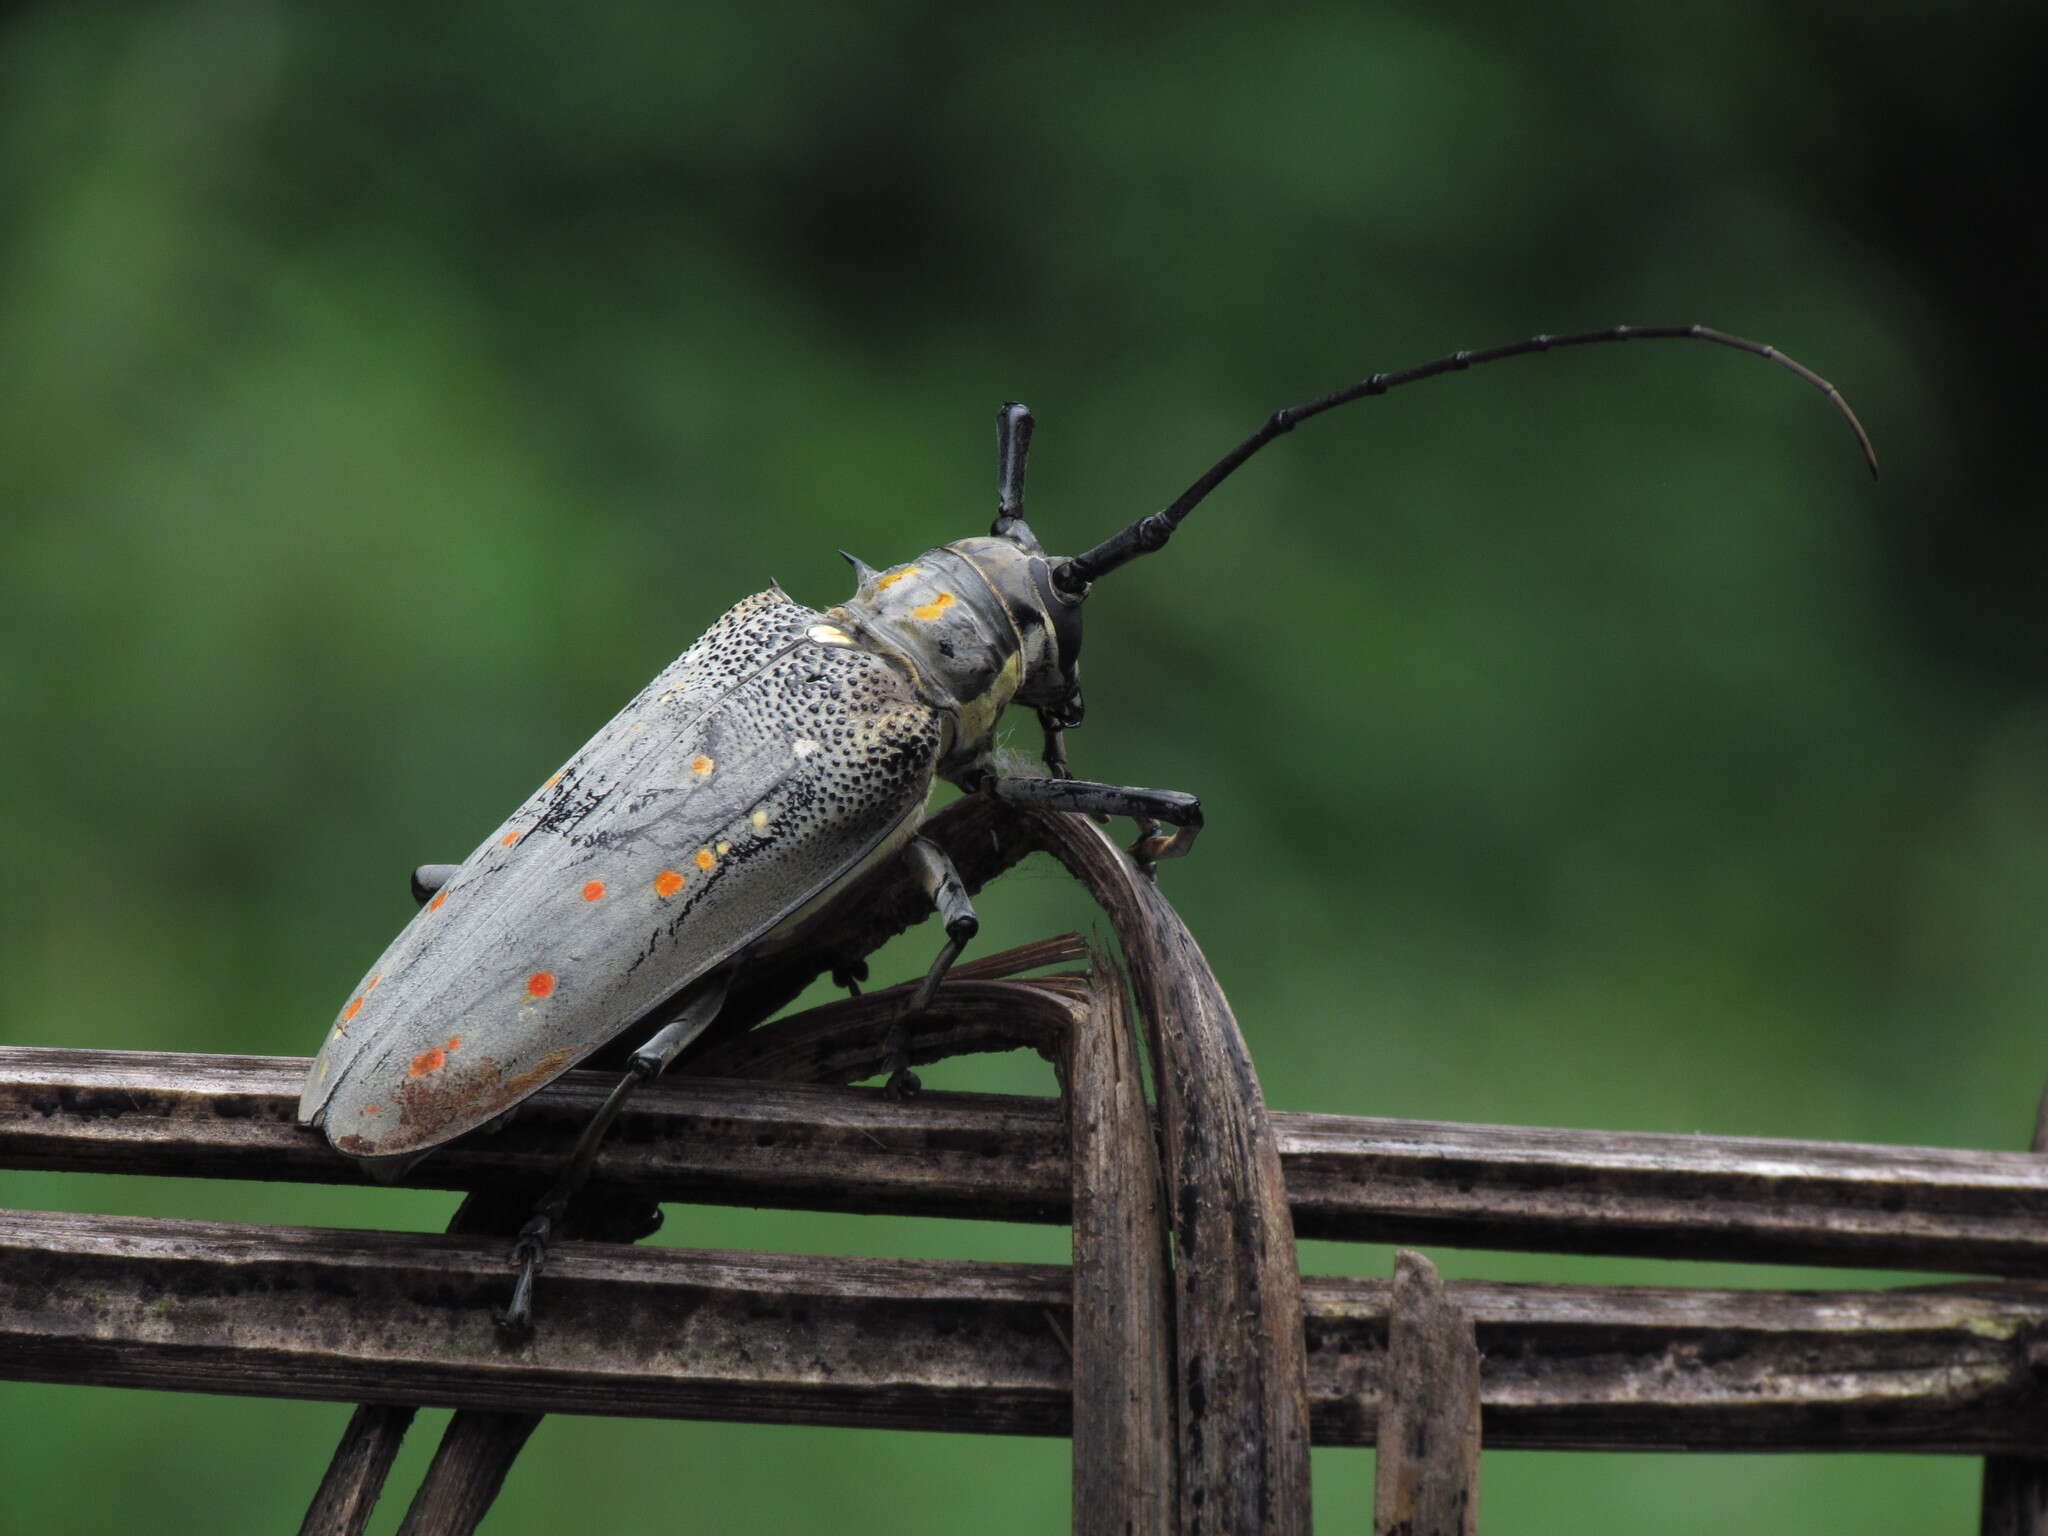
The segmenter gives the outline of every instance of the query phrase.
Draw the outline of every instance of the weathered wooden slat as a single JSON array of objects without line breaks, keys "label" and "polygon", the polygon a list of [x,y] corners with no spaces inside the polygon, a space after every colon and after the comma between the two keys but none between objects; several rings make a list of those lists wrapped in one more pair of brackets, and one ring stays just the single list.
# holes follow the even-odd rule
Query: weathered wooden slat
[{"label": "weathered wooden slat", "polygon": [[[1989,1457],[1985,1463],[1981,1494],[1980,1536],[2048,1536],[2048,1460],[2032,1457]],[[2031,1154],[2048,1153],[2048,1091],[2039,1098],[2030,1145]]]},{"label": "weathered wooden slat", "polygon": [[[1272,1116],[1298,1233],[1308,1236],[1474,1247],[1864,1266],[2048,1278],[2048,1158],[2014,1152],[1472,1125],[1275,1112]],[[1070,1216],[1068,1149],[1055,1100],[933,1093],[901,1106],[870,1090],[709,1080],[651,1084],[600,1161],[602,1182],[662,1200],[1062,1222]],[[292,1122],[304,1059],[0,1048],[0,1166],[354,1183],[361,1172]],[[412,1182],[455,1189],[517,1176],[541,1183],[612,1080],[598,1073],[572,1073],[537,1097],[509,1130],[448,1148],[418,1167]]]},{"label": "weathered wooden slat", "polygon": [[1472,1321],[1449,1295],[1437,1268],[1419,1253],[1404,1249],[1396,1255],[1387,1355],[1379,1413],[1374,1526],[1376,1536],[1474,1536],[1477,1526],[1481,1431],[1480,1361]]},{"label": "weathered wooden slat", "polygon": [[1260,1085],[1236,1019],[1195,938],[1152,880],[1139,874],[1100,827],[1082,817],[1043,813],[1030,818],[1044,847],[1084,884],[1108,916],[1119,941],[1151,1045],[1174,1249],[1176,1387],[1179,1449],[1179,1531],[1188,1536],[1256,1531],[1272,1536],[1306,1536],[1311,1529],[1310,1404],[1302,1340],[1300,1278],[1287,1193]]},{"label": "weathered wooden slat", "polygon": [[398,1530],[397,1536],[468,1536],[487,1514],[516,1458],[541,1421],[543,1415],[463,1409],[452,1416],[425,1475]]},{"label": "weathered wooden slat", "polygon": [[1090,1014],[1072,1034],[1066,1071],[1073,1168],[1073,1530],[1076,1536],[1170,1536],[1179,1496],[1173,1382],[1174,1339],[1168,1233],[1159,1165],[1138,1054],[1115,968],[1099,957],[1095,970],[1106,982],[1093,991]]},{"label": "weathered wooden slat", "polygon": [[299,1536],[358,1536],[366,1529],[388,1475],[417,1411],[411,1404],[359,1404],[344,1431],[300,1527]]},{"label": "weathered wooden slat", "polygon": [[[404,1402],[516,1412],[569,1412],[1059,1435],[1070,1432],[1070,1275],[1063,1267],[758,1255],[566,1243],[550,1262],[542,1325],[528,1341],[508,1346],[489,1319],[507,1275],[503,1242],[447,1236],[242,1227],[218,1223],[0,1212],[0,1377],[323,1400]],[[2048,1415],[2036,1363],[2048,1350],[2048,1287],[2017,1283],[1866,1292],[1775,1292],[1546,1286],[1461,1282],[1447,1288],[1478,1330],[1487,1444],[1501,1448],[2012,1453],[2041,1445]],[[1314,1435],[1320,1444],[1372,1442],[1387,1348],[1388,1283],[1322,1278],[1303,1282]]]}]

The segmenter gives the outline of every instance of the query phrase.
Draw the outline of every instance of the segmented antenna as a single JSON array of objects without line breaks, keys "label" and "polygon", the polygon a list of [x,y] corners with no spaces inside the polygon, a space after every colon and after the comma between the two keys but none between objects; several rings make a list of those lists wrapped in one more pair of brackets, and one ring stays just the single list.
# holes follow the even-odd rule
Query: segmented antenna
[{"label": "segmented antenna", "polygon": [[1276,411],[1258,430],[1221,459],[1164,510],[1145,516],[1091,550],[1060,563],[1053,570],[1053,581],[1061,591],[1077,597],[1092,581],[1138,557],[1163,547],[1189,513],[1257,451],[1305,420],[1352,401],[1443,374],[1522,355],[1584,345],[1644,339],[1695,339],[1733,348],[1778,364],[1824,394],[1852,428],[1874,479],[1879,469],[1870,436],[1836,387],[1800,363],[1768,345],[1699,325],[1679,327],[1618,327],[1559,336],[1540,335],[1520,342],[1477,351],[1462,351],[1400,372],[1375,374],[1358,383],[1302,404]]},{"label": "segmented antenna", "polygon": [[1010,539],[1033,552],[1040,551],[1038,541],[1023,516],[1023,499],[1026,464],[1034,427],[1034,417],[1026,405],[1012,401],[1001,406],[997,412],[998,446],[998,509],[991,531],[992,536]]}]

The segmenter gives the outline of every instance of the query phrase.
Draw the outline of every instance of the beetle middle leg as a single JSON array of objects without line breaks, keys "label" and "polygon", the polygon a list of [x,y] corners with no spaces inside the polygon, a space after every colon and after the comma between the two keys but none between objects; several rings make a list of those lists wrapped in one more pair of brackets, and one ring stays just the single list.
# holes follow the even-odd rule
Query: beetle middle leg
[{"label": "beetle middle leg", "polygon": [[904,854],[942,921],[948,940],[913,995],[892,1022],[885,1038],[885,1060],[890,1073],[884,1090],[894,1099],[918,1093],[922,1084],[908,1063],[908,1028],[910,1021],[928,1011],[941,981],[968,942],[977,934],[979,922],[964,884],[946,853],[937,844],[918,836],[907,845]]},{"label": "beetle middle leg", "polygon": [[519,1268],[511,1303],[498,1320],[508,1330],[523,1332],[531,1328],[531,1300],[535,1279],[545,1259],[547,1239],[590,1174],[600,1143],[637,1086],[663,1072],[716,1018],[725,1001],[731,977],[727,969],[704,978],[689,990],[679,1012],[631,1055],[627,1071],[582,1132],[566,1167],[521,1229],[512,1255]]}]

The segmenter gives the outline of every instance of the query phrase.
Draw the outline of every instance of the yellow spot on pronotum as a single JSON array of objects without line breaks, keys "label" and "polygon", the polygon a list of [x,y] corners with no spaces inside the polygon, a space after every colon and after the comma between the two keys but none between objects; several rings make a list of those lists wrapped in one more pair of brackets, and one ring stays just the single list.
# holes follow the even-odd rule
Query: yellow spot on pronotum
[{"label": "yellow spot on pronotum", "polygon": [[950,592],[941,591],[928,603],[912,608],[912,615],[919,620],[929,622],[937,619],[943,611],[954,604],[955,599]]},{"label": "yellow spot on pronotum", "polygon": [[527,990],[534,998],[546,998],[555,990],[556,978],[552,972],[540,971],[530,975],[527,984]]},{"label": "yellow spot on pronotum", "polygon": [[675,870],[664,870],[659,873],[654,882],[654,888],[658,896],[665,898],[671,897],[681,890],[685,882],[684,876]]},{"label": "yellow spot on pronotum", "polygon": [[438,910],[443,904],[447,898],[447,891],[444,889],[436,894],[428,904],[427,909],[430,912]]},{"label": "yellow spot on pronotum", "polygon": [[716,846],[716,850],[719,856],[729,855],[733,846],[727,841],[720,841]]},{"label": "yellow spot on pronotum", "polygon": [[560,783],[564,776],[564,772],[558,771],[543,785],[543,790],[550,790]]},{"label": "yellow spot on pronotum", "polygon": [[707,871],[713,868],[716,861],[712,852],[708,849],[701,849],[693,856],[698,869]]},{"label": "yellow spot on pronotum", "polygon": [[919,573],[920,568],[914,565],[910,565],[881,577],[876,584],[876,590],[881,591],[886,590],[895,583],[908,577]]},{"label": "yellow spot on pronotum", "polygon": [[599,880],[593,880],[586,883],[582,888],[581,895],[586,902],[595,902],[600,900],[606,895],[606,886],[604,882]]},{"label": "yellow spot on pronotum", "polygon": [[[333,1039],[339,1040],[348,1038],[347,1030],[345,1024],[336,1024]],[[326,1074],[327,1064],[323,1055],[321,1066],[321,1076],[323,1080]]]},{"label": "yellow spot on pronotum", "polygon": [[765,830],[769,824],[770,816],[765,810],[758,809],[751,813],[750,821],[757,830]]},{"label": "yellow spot on pronotum", "polygon": [[711,775],[715,766],[712,758],[700,754],[694,758],[691,764],[692,773],[700,777],[707,777]]}]

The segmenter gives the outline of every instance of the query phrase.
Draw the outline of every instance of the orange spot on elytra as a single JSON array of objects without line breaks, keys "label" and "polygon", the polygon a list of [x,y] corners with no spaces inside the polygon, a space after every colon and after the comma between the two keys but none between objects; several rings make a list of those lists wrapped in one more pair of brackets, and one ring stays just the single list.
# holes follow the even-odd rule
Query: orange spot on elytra
[{"label": "orange spot on elytra", "polygon": [[443,1067],[446,1061],[445,1052],[440,1049],[431,1049],[413,1059],[409,1067],[409,1075],[416,1078],[426,1075]]},{"label": "orange spot on elytra", "polygon": [[449,1037],[445,1044],[444,1049],[451,1051],[459,1049],[463,1042],[463,1038],[460,1034]]},{"label": "orange spot on elytra", "polygon": [[691,765],[693,773],[699,776],[708,776],[713,772],[714,766],[713,759],[708,756],[700,754],[694,758]]},{"label": "orange spot on elytra", "polygon": [[346,1020],[352,1020],[360,1010],[363,1002],[363,996],[358,996],[350,1001],[341,1012],[341,1019]]},{"label": "orange spot on elytra", "polygon": [[436,894],[429,903],[427,909],[430,912],[438,910],[443,904],[447,898],[447,891],[444,889]]},{"label": "orange spot on elytra", "polygon": [[504,848],[510,848],[517,842],[522,834],[520,829],[515,829],[505,834],[501,841],[500,846]]},{"label": "orange spot on elytra", "polygon": [[954,604],[955,600],[951,592],[939,591],[931,602],[914,607],[911,612],[915,618],[927,622],[937,619],[944,610]]},{"label": "orange spot on elytra", "polygon": [[897,582],[916,572],[918,568],[914,566],[907,566],[901,569],[881,577],[876,584],[877,591],[885,590]]},{"label": "orange spot on elytra", "polygon": [[695,862],[700,869],[708,871],[714,867],[716,861],[714,855],[707,849],[700,849],[694,856]]},{"label": "orange spot on elytra", "polygon": [[374,991],[381,981],[381,972],[373,975],[365,986],[364,991],[365,996]]},{"label": "orange spot on elytra", "polygon": [[685,882],[684,876],[675,870],[662,870],[653,883],[658,896],[665,898],[672,896],[682,888]]},{"label": "orange spot on elytra", "polygon": [[582,888],[581,895],[586,902],[595,902],[603,898],[606,893],[606,886],[604,882],[599,880],[593,880],[586,883]]},{"label": "orange spot on elytra", "polygon": [[530,975],[527,985],[528,992],[535,998],[545,998],[555,990],[556,979],[552,972],[540,971]]},{"label": "orange spot on elytra", "polygon": [[544,789],[551,789],[557,785],[564,776],[563,772],[558,771],[543,786]]},{"label": "orange spot on elytra", "polygon": [[364,1106],[364,1112],[369,1115],[376,1115],[381,1113],[380,1106],[373,1104],[369,1104]]}]

